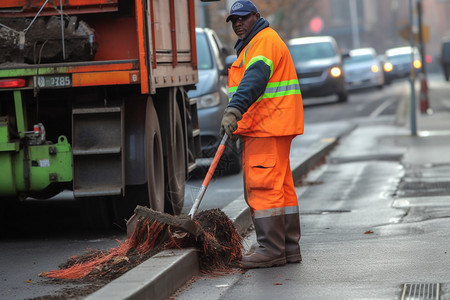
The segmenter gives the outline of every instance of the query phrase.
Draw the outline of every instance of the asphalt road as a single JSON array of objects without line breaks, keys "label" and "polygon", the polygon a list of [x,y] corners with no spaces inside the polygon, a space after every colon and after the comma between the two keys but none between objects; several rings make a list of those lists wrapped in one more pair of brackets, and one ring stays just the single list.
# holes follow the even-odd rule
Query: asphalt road
[{"label": "asphalt road", "polygon": [[[23,299],[52,294],[64,288],[76,287],[76,284],[49,284],[48,280],[37,276],[41,272],[55,269],[70,256],[82,254],[88,249],[109,249],[118,245],[117,240],[125,240],[125,234],[121,231],[87,232],[79,228],[80,210],[76,203],[69,198],[63,196],[61,200],[26,203],[12,217],[7,226],[1,230],[0,251],[0,299]],[[381,116],[395,114],[396,102],[399,96],[403,92],[406,82],[391,84],[382,90],[368,90],[351,94],[347,103],[338,103],[333,99],[305,99],[305,134],[299,138],[299,142],[307,146],[328,135],[330,131],[330,122],[337,122],[350,119],[375,120]],[[215,207],[223,207],[233,200],[242,193],[242,174],[220,177],[215,177],[209,186],[200,209],[207,209]],[[193,178],[187,182],[186,188],[185,211],[189,209],[201,184],[202,178]]]}]

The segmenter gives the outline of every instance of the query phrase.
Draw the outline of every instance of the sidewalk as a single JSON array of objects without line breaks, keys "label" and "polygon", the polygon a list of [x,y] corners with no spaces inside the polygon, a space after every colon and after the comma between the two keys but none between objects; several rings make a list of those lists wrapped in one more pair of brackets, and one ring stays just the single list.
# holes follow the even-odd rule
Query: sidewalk
[{"label": "sidewalk", "polygon": [[[339,144],[328,157],[325,171],[317,177],[320,182],[300,196],[302,227],[302,251],[304,259],[300,265],[287,265],[277,269],[249,270],[220,295],[220,299],[273,299],[282,294],[284,299],[402,299],[450,299],[450,160],[450,109],[447,105],[450,99],[450,83],[440,82],[430,86],[430,105],[434,112],[430,115],[417,113],[418,136],[411,136],[409,119],[397,118],[397,124],[363,122],[347,136],[342,138]],[[408,111],[409,97],[408,92],[399,107],[399,112]],[[184,293],[180,300],[193,299],[193,293]],[[253,234],[249,245],[256,240]]]},{"label": "sidewalk", "polygon": [[[182,250],[166,250],[154,256],[86,298],[86,300],[133,299],[139,300],[144,299],[166,299],[195,275],[199,275],[199,259],[195,249],[184,249]],[[346,135],[355,128],[354,124],[347,122],[340,122],[331,131],[333,136],[327,137],[316,142],[306,149],[301,146],[297,139],[293,141],[290,154],[292,172],[295,180],[299,180],[327,156],[338,144],[340,138]],[[245,234],[252,224],[249,209],[242,195],[222,209],[233,222],[239,234]]]},{"label": "sidewalk", "polygon": [[[409,93],[402,99],[397,116],[397,124],[366,124],[357,128],[350,122],[342,122],[342,135],[325,138],[307,149],[300,149],[293,143],[291,154],[291,165],[296,181],[304,176],[319,162],[333,150],[328,159],[331,163],[340,163],[348,161],[367,161],[380,159],[390,163],[388,170],[398,172],[396,165],[402,166],[404,174],[394,184],[398,190],[391,204],[381,210],[373,202],[374,211],[357,210],[351,215],[357,225],[366,224],[367,212],[388,220],[399,218],[399,223],[389,223],[374,230],[374,234],[361,241],[356,238],[361,236],[360,228],[333,228],[317,235],[310,233],[302,237],[305,260],[297,269],[292,265],[280,268],[285,277],[293,278],[283,284],[283,299],[397,299],[403,288],[406,293],[419,285],[434,288],[445,294],[449,290],[450,278],[450,232],[450,131],[450,84],[442,81],[429,86],[429,103],[434,112],[431,116],[418,113],[417,118],[418,136],[411,136],[408,111]],[[197,255],[193,249],[171,250],[160,253],[85,299],[166,299],[193,276],[199,273]],[[272,296],[276,297],[281,292],[266,277],[272,270],[248,271],[246,276],[240,278],[238,285],[230,287],[226,292],[207,292],[210,300],[220,296],[225,299],[268,299]],[[241,196],[223,210],[233,220],[238,230],[244,232],[251,224],[249,212]],[[340,230],[346,230],[350,238],[346,243],[340,242]],[[302,220],[302,225],[316,222],[313,216],[305,215]],[[408,212],[402,217],[391,208],[403,209]],[[311,208],[315,203],[303,203],[303,209]],[[378,175],[384,180],[392,174],[387,173]],[[386,272],[383,278],[373,277],[381,272]],[[257,283],[258,290],[247,288]],[[339,216],[335,214],[328,217],[338,220]],[[435,295],[428,299],[440,299]],[[419,223],[424,220],[431,222]]]}]

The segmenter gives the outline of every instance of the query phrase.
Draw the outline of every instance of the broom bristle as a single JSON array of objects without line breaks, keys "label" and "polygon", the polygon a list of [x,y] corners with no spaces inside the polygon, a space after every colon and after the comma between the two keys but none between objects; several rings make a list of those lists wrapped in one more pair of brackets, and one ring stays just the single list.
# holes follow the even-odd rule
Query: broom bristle
[{"label": "broom bristle", "polygon": [[232,264],[241,258],[241,238],[236,231],[230,219],[219,209],[201,211],[195,221],[201,233],[196,236],[187,234],[183,239],[175,236],[177,228],[159,221],[139,217],[131,237],[117,247],[106,252],[100,251],[73,258],[70,263],[66,263],[64,268],[41,273],[41,276],[60,279],[79,279],[87,276],[96,277],[114,273],[120,275],[149,257],[152,251],[164,249],[182,248],[194,246],[198,248],[200,252],[201,267],[203,271],[210,271],[216,269],[230,269]]},{"label": "broom bristle", "polygon": [[154,249],[156,243],[161,239],[160,235],[166,225],[155,221],[151,222],[150,220],[143,219],[138,222],[131,237],[117,247],[110,250],[109,252],[93,257],[82,263],[75,263],[71,266],[67,268],[45,272],[43,275],[50,278],[67,279],[77,279],[82,278],[91,273],[95,269],[100,266],[107,263],[116,257],[125,256],[133,249],[137,250],[139,254],[143,255]]}]

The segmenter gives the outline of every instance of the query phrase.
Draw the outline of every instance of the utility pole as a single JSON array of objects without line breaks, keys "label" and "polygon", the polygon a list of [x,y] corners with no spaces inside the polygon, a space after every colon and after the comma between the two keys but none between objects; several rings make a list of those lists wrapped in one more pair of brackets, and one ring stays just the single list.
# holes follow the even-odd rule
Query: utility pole
[{"label": "utility pole", "polygon": [[429,105],[428,88],[427,78],[426,71],[426,57],[424,35],[424,28],[422,20],[422,14],[423,16],[422,7],[422,0],[417,0],[417,7],[418,29],[418,37],[419,49],[421,57],[421,73],[419,74],[420,84],[420,97],[419,101],[420,105],[419,105],[421,113],[426,113],[431,114],[432,110]]},{"label": "utility pole", "polygon": [[360,48],[359,29],[357,10],[356,0],[349,0],[350,7],[351,21],[352,32],[353,48]]},{"label": "utility pole", "polygon": [[425,52],[425,48],[423,34],[422,13],[422,0],[417,0],[417,4],[418,24],[418,33],[419,49],[421,57],[422,66],[421,67],[421,71],[425,76],[426,74],[426,67]]},{"label": "utility pole", "polygon": [[410,33],[410,45],[412,49],[411,58],[410,74],[409,78],[411,90],[410,109],[410,116],[411,136],[417,136],[416,111],[416,107],[415,86],[414,88],[415,82],[415,73],[413,65],[414,57],[414,43],[413,20],[413,1],[417,0],[409,0],[409,11]]},{"label": "utility pole", "polygon": [[203,28],[206,27],[206,5],[205,3],[200,1],[199,4],[199,8],[198,12],[199,18],[199,22],[198,26]]}]

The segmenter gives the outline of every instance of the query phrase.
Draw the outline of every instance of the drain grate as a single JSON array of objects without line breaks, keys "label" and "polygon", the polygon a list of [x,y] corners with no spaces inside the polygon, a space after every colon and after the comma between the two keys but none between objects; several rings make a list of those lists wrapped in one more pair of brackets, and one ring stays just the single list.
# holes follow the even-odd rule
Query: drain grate
[{"label": "drain grate", "polygon": [[401,300],[439,300],[440,298],[439,292],[440,292],[440,283],[406,283],[403,287]]},{"label": "drain grate", "polygon": [[413,197],[428,196],[445,196],[450,195],[450,182],[436,182],[414,181],[410,181],[406,182],[401,182],[398,187],[397,196],[401,198]]}]

